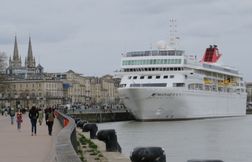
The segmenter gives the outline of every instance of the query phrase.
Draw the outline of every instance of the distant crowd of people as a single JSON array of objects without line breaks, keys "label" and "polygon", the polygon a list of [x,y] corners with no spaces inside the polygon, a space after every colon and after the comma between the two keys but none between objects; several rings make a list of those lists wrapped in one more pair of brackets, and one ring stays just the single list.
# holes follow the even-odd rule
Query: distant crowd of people
[{"label": "distant crowd of people", "polygon": [[[32,106],[30,110],[29,108],[29,113],[28,115],[30,120],[31,126],[31,135],[33,136],[37,134],[37,120],[41,126],[43,122],[43,118],[45,118],[45,122],[48,128],[48,133],[51,137],[52,133],[54,120],[55,116],[54,111],[55,109],[51,107],[48,107],[44,109],[42,108],[37,108],[36,106]],[[2,108],[1,110],[2,116],[6,116],[6,118],[9,114],[11,121],[11,125],[15,124],[14,123],[14,119],[16,119],[17,127],[17,128],[20,132],[21,128],[21,124],[23,123],[23,114],[27,113],[25,112],[27,111],[19,108],[17,108],[15,112],[14,108],[8,107],[6,108]]]}]

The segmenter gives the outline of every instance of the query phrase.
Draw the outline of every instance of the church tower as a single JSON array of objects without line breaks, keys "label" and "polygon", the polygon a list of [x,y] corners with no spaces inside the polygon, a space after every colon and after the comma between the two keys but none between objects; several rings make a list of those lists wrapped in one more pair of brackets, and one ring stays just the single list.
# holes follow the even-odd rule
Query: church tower
[{"label": "church tower", "polygon": [[33,58],[32,47],[31,43],[31,39],[29,36],[28,54],[28,55],[25,60],[25,66],[28,68],[35,68],[36,67],[35,58],[34,56]]},{"label": "church tower", "polygon": [[12,60],[10,56],[9,62],[9,66],[13,67],[14,68],[20,68],[22,66],[21,63],[22,65],[21,61],[21,57],[19,56],[18,49],[17,39],[15,35],[14,51],[13,54],[13,58]]}]

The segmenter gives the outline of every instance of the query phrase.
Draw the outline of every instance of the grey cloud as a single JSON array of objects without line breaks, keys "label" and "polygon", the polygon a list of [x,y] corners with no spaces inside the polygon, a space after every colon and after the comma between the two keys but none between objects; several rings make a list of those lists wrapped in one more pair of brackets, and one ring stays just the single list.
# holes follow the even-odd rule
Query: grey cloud
[{"label": "grey cloud", "polygon": [[[75,71],[83,74],[96,75],[111,73],[120,67],[120,53],[132,50],[142,50],[149,49],[150,45],[161,39],[169,40],[169,18],[176,18],[178,26],[178,34],[181,38],[181,47],[191,54],[202,54],[207,46],[212,43],[217,43],[225,54],[225,59],[229,65],[236,64],[238,60],[244,63],[236,65],[252,80],[245,66],[250,63],[247,55],[250,51],[248,42],[252,42],[251,21],[252,7],[252,3],[248,0],[239,1],[235,0],[160,0],[108,0],[104,1],[92,0],[77,0],[73,1],[63,0],[47,0],[41,1],[27,0],[23,0],[19,2],[12,0],[5,0],[1,3],[0,18],[0,50],[4,51],[8,54],[12,54],[13,50],[13,41],[15,33],[17,33],[20,51],[22,56],[27,54],[28,37],[30,33],[32,38],[34,55],[38,58],[47,71],[65,71],[71,68]],[[236,50],[232,50],[236,45],[241,51],[241,56],[237,59]],[[243,41],[237,45],[237,39]]]}]

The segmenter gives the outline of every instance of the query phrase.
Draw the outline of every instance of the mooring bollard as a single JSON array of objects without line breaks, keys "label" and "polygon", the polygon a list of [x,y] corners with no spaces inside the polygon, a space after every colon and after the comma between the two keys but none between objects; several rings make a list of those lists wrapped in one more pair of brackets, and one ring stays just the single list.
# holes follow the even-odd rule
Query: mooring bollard
[{"label": "mooring bollard", "polygon": [[121,152],[121,148],[117,140],[117,136],[115,130],[113,129],[108,129],[106,130],[100,130],[97,134],[97,138],[102,141],[105,142],[106,146],[106,151],[111,152]]},{"label": "mooring bollard", "polygon": [[98,130],[98,128],[96,124],[94,123],[87,123],[83,125],[82,130],[84,132],[88,132],[89,130],[90,134],[90,138],[92,139],[95,139],[96,137],[96,133]]},{"label": "mooring bollard", "polygon": [[77,121],[76,125],[78,126],[76,127],[82,128],[85,123],[86,125],[87,121],[83,120],[78,120],[80,121]]},{"label": "mooring bollard", "polygon": [[166,156],[164,150],[160,147],[138,147],[134,149],[130,157],[131,161],[132,162],[166,162]]},{"label": "mooring bollard", "polygon": [[186,162],[223,162],[225,161],[219,160],[199,160],[195,159],[197,160],[189,160]]},{"label": "mooring bollard", "polygon": [[76,124],[82,119],[78,118],[73,119],[75,120],[75,124]]}]

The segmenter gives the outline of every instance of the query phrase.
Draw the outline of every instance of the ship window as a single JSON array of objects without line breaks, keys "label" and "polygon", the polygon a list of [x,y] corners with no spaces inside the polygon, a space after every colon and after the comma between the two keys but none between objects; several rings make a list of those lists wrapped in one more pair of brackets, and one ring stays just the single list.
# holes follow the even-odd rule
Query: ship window
[{"label": "ship window", "polygon": [[132,77],[133,76],[129,76],[128,79],[131,79]]},{"label": "ship window", "polygon": [[148,76],[148,79],[152,79],[152,76]]},{"label": "ship window", "polygon": [[137,76],[134,76],[133,79],[137,79]]},{"label": "ship window", "polygon": [[160,76],[156,76],[156,79],[160,79]]},{"label": "ship window", "polygon": [[130,84],[130,87],[165,87],[168,85],[165,83],[147,83],[143,84]]},{"label": "ship window", "polygon": [[173,87],[184,87],[186,85],[183,83],[173,83]]},{"label": "ship window", "polygon": [[168,75],[164,75],[163,78],[166,79],[168,78]]},{"label": "ship window", "polygon": [[221,92],[225,91],[224,90],[223,87],[218,87],[218,91]]},{"label": "ship window", "polygon": [[211,90],[211,86],[207,85],[205,85],[205,89],[206,91],[210,91]]},{"label": "ship window", "polygon": [[170,75],[170,78],[174,78],[174,75]]},{"label": "ship window", "polygon": [[144,79],[144,76],[140,76],[140,79]]},{"label": "ship window", "polygon": [[126,84],[120,84],[120,87],[126,87]]},{"label": "ship window", "polygon": [[189,91],[190,90],[194,89],[194,84],[189,84],[188,87]]}]

